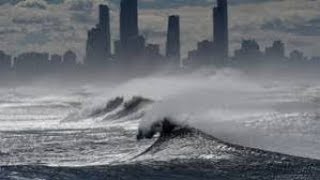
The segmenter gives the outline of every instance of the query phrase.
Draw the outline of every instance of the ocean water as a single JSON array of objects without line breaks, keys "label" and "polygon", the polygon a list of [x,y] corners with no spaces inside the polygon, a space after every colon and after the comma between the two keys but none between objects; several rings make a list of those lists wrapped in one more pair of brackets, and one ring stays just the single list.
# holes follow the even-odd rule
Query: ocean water
[{"label": "ocean water", "polygon": [[[200,72],[184,75],[157,75],[114,83],[89,83],[76,86],[71,85],[51,86],[44,83],[11,87],[1,87],[0,93],[0,180],[67,179],[85,180],[116,179],[241,179],[317,180],[320,176],[320,108],[320,84],[315,80],[298,79],[253,78],[233,70],[225,70],[217,72]],[[168,128],[164,122],[175,125]]]}]

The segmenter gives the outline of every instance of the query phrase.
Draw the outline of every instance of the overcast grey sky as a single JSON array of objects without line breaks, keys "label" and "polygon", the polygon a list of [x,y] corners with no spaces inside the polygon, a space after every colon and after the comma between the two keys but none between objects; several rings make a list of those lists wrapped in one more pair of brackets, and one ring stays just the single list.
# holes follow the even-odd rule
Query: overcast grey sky
[{"label": "overcast grey sky", "polygon": [[[79,56],[83,56],[85,51],[85,43],[87,36],[87,30],[96,24],[98,11],[97,6],[101,3],[110,5],[112,17],[112,30],[113,40],[118,39],[118,28],[119,0],[0,0],[0,49],[4,50],[10,53],[15,54],[26,51],[46,51],[52,53],[61,53],[68,49],[74,50]],[[287,50],[301,49],[308,55],[313,56],[320,55],[320,0],[229,0],[230,7],[229,11],[230,27],[230,34],[231,50],[238,48],[242,39],[247,38],[256,38],[260,44],[262,49],[271,44],[273,40],[282,39],[287,45]],[[183,45],[183,54],[196,46],[197,41],[212,38],[212,12],[213,0],[140,0],[139,23],[141,33],[146,36],[148,42],[160,43],[164,49],[167,20],[167,16],[171,14],[179,14],[181,17],[181,37]]]}]

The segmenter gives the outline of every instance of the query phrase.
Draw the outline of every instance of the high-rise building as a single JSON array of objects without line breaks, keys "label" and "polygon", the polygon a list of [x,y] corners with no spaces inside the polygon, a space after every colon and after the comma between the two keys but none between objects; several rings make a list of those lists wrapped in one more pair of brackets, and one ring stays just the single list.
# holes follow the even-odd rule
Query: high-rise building
[{"label": "high-rise building", "polygon": [[110,26],[110,22],[109,7],[106,5],[100,5],[99,8],[99,22],[96,26],[96,27],[92,29],[88,32],[88,36],[86,54],[86,63],[90,65],[98,66],[106,62],[107,58],[111,56],[111,43]]},{"label": "high-rise building", "polygon": [[120,38],[121,48],[120,53],[125,56],[130,55],[134,55],[136,47],[138,43],[139,38],[138,17],[138,5],[137,0],[121,0],[120,19]]},{"label": "high-rise building", "polygon": [[241,44],[241,48],[235,51],[235,57],[236,63],[237,63],[245,67],[251,67],[256,65],[260,63],[263,56],[263,54],[260,49],[260,47],[256,40],[252,39],[247,39],[249,40],[243,40]]},{"label": "high-rise building", "polygon": [[111,41],[110,24],[110,18],[109,7],[106,5],[100,5],[99,8],[99,26],[102,32],[102,37],[104,41],[102,44],[103,46],[102,50],[104,50],[108,56],[111,55]]},{"label": "high-rise building", "polygon": [[172,59],[179,62],[176,63],[179,63],[180,59],[180,20],[179,16],[175,15],[171,16],[169,16],[168,23],[167,37],[166,48],[166,57],[170,60]]},{"label": "high-rise building", "polygon": [[41,73],[45,73],[47,72],[50,65],[49,56],[49,54],[47,53],[31,52],[27,52],[21,54],[14,59],[14,67],[16,71],[18,74],[21,73],[28,75],[33,75]]},{"label": "high-rise building", "polygon": [[213,19],[214,23],[213,32],[214,41],[215,55],[222,60],[227,59],[228,57],[229,45],[228,40],[229,42],[228,33],[228,4],[227,0],[217,0],[217,6],[213,8]]},{"label": "high-rise building", "polygon": [[76,61],[77,57],[75,53],[73,51],[69,50],[68,51],[64,53],[63,58],[63,65],[68,66],[72,66],[76,65]]},{"label": "high-rise building", "polygon": [[215,47],[213,47],[213,42],[208,40],[204,40],[197,43],[197,49],[189,52],[187,62],[188,60],[188,65],[194,67],[208,66],[213,64],[212,61],[213,55],[213,51],[211,50]]},{"label": "high-rise building", "polygon": [[302,62],[305,58],[304,53],[298,50],[294,50],[289,54],[289,58],[292,63],[295,62],[293,63]]},{"label": "high-rise building", "polygon": [[265,54],[267,58],[272,58],[270,59],[276,58],[274,59],[284,58],[285,56],[285,47],[283,42],[279,40],[278,41],[274,41],[272,46],[271,47],[267,47],[265,51]]},{"label": "high-rise building", "polygon": [[5,52],[0,50],[0,73],[6,71],[10,70],[11,66],[11,56],[7,55]]}]

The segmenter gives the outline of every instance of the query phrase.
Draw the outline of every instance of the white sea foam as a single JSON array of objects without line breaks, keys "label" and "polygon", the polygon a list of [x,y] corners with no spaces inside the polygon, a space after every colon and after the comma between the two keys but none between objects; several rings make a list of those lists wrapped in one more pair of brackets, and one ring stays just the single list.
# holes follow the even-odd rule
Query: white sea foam
[{"label": "white sea foam", "polygon": [[[166,117],[170,117],[176,121],[202,130],[228,142],[251,147],[295,155],[320,159],[320,154],[318,150],[320,146],[320,142],[318,138],[320,134],[320,122],[318,119],[319,109],[319,105],[317,101],[318,87],[314,82],[303,81],[292,83],[289,81],[274,81],[269,79],[249,78],[240,74],[232,72],[220,72],[214,75],[196,76],[175,78],[171,79],[183,88],[162,98],[146,115],[140,125],[140,129],[148,131],[154,122],[161,120]],[[308,86],[309,82],[313,86]],[[169,77],[166,81],[170,81]]]},{"label": "white sea foam", "polygon": [[[63,142],[60,148],[66,151],[61,158],[48,154],[49,158],[33,156],[27,153],[20,155],[24,158],[9,161],[13,163],[20,161],[33,162],[40,159],[49,164],[83,165],[88,164],[103,164],[111,162],[105,148],[119,151],[119,156],[126,157],[136,154],[139,148],[139,144],[135,145],[135,135],[141,116],[140,129],[148,131],[152,124],[166,117],[170,117],[176,121],[199,129],[225,141],[232,143],[295,155],[320,159],[320,154],[318,150],[320,146],[320,130],[319,112],[320,86],[315,82],[304,80],[294,81],[290,78],[275,79],[249,76],[237,71],[227,69],[216,72],[207,70],[181,75],[156,75],[148,77],[135,79],[117,84],[88,84],[78,88],[71,87],[64,87],[57,91],[52,89],[38,86],[34,87],[21,87],[8,90],[0,89],[0,132],[12,131],[17,133],[25,131],[59,131],[59,136],[68,137],[71,132],[77,132],[77,141]],[[107,117],[120,111],[123,106],[98,117],[88,116],[95,110],[104,108],[109,100],[122,96],[127,102],[134,96],[141,96],[155,101],[150,106],[141,108],[134,113],[120,119],[108,120]],[[73,143],[89,143],[92,134],[98,131],[115,133],[115,137],[106,137],[106,143],[94,146],[94,150],[87,149],[76,151]],[[37,150],[51,143],[43,140],[37,136],[37,140],[27,144]],[[115,138],[119,144],[111,144],[115,149],[109,148],[110,138]],[[30,140],[14,141],[22,146]],[[123,141],[118,141],[117,136],[129,138]],[[119,127],[123,134],[116,134]],[[68,115],[72,120],[64,121]],[[1,149],[10,152],[11,148]],[[90,158],[90,154],[94,153],[94,158]],[[132,144],[125,146],[125,141]],[[27,155],[34,159],[26,158]],[[99,139],[105,137],[99,135]],[[112,156],[116,156],[110,152]]]}]

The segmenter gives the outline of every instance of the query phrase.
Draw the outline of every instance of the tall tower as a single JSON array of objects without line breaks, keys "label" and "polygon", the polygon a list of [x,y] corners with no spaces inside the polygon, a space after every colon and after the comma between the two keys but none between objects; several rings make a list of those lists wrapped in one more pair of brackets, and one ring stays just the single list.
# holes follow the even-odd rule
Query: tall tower
[{"label": "tall tower", "polygon": [[102,35],[105,42],[103,42],[104,46],[103,49],[105,49],[107,55],[111,55],[111,42],[110,25],[110,20],[109,7],[106,5],[100,5],[99,8],[99,26],[101,30],[101,35]]},{"label": "tall tower", "polygon": [[[167,39],[166,46],[166,55],[168,59],[172,59],[177,61],[180,61],[180,20],[179,16],[175,15],[171,16],[169,16],[168,23]],[[176,62],[178,63],[180,62]]]},{"label": "tall tower", "polygon": [[138,7],[137,0],[121,0],[120,21],[120,35],[121,51],[126,54],[132,50],[134,48],[135,44],[133,39],[137,39],[139,34],[138,21]]},{"label": "tall tower", "polygon": [[228,4],[227,0],[217,0],[217,6],[213,8],[213,20],[214,22],[213,33],[215,48],[215,52],[216,56],[222,60],[229,58],[228,57],[229,48],[228,25]]},{"label": "tall tower", "polygon": [[109,7],[106,5],[100,5],[99,8],[99,22],[95,27],[88,31],[88,35],[86,51],[86,61],[89,65],[98,66],[102,64],[107,62],[107,58],[111,56],[111,43],[110,26],[110,22]]}]

